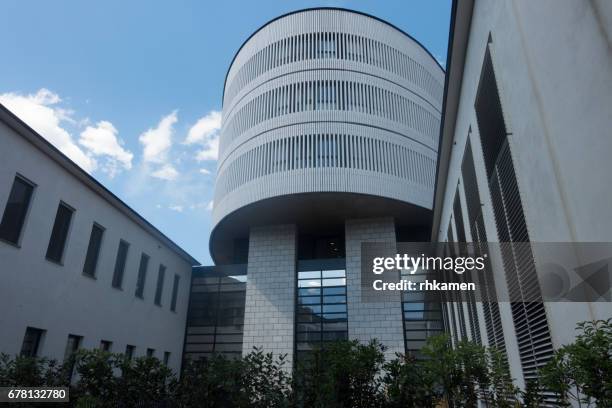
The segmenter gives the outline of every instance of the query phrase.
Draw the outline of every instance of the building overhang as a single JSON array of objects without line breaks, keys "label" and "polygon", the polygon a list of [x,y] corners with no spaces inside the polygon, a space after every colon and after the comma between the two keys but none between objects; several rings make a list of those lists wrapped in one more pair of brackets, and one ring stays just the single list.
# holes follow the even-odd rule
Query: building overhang
[{"label": "building overhang", "polygon": [[216,224],[211,234],[209,245],[211,256],[215,264],[232,263],[232,251],[235,239],[248,237],[251,228],[266,225],[297,224],[301,233],[324,231],[333,226],[343,226],[346,219],[392,217],[398,227],[429,227],[431,220],[431,210],[403,201],[371,195],[341,192],[312,192],[310,193],[290,194],[257,201],[238,209],[225,217]]}]

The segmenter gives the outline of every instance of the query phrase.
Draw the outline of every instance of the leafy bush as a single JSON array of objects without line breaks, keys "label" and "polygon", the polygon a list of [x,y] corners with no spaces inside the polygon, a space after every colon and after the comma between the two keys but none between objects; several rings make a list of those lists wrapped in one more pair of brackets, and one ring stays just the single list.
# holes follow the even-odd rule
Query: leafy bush
[{"label": "leafy bush", "polygon": [[80,350],[65,364],[42,358],[0,356],[0,386],[69,386],[70,374],[75,373],[70,395],[77,407],[97,408],[145,406],[149,407],[298,408],[330,408],[469,407],[477,406],[479,399],[490,408],[537,407],[543,405],[543,395],[553,393],[557,399],[556,406],[612,406],[612,320],[579,323],[576,341],[557,350],[551,360],[541,371],[540,380],[528,382],[525,391],[520,391],[513,385],[505,356],[498,352],[470,342],[462,342],[453,348],[447,335],[429,338],[420,358],[399,354],[389,362],[384,359],[385,346],[375,340],[365,345],[355,340],[335,342],[313,352],[311,358],[297,364],[291,377],[284,354],[276,357],[257,348],[242,358],[230,359],[217,355],[207,359],[185,362],[180,379],[156,358],[129,359],[122,355],[96,350]]},{"label": "leafy bush", "polygon": [[381,371],[384,363],[384,355],[385,347],[375,339],[366,345],[355,340],[334,342],[321,349],[314,350],[312,358],[298,365],[295,375],[294,384],[294,404],[299,407],[354,407],[359,408],[382,407],[383,403]]},{"label": "leafy bush", "polygon": [[13,387],[18,386],[67,386],[69,382],[66,367],[59,364],[55,360],[44,358],[35,358],[23,356],[16,356],[14,359],[4,353],[0,353],[0,386],[5,387],[9,386]]},{"label": "leafy bush", "polygon": [[556,403],[560,406],[571,406],[573,401],[581,405],[612,406],[612,319],[591,321],[579,323],[577,328],[579,332],[574,343],[562,347],[555,351],[552,359],[541,371],[541,381],[543,386],[554,393],[557,399]]}]

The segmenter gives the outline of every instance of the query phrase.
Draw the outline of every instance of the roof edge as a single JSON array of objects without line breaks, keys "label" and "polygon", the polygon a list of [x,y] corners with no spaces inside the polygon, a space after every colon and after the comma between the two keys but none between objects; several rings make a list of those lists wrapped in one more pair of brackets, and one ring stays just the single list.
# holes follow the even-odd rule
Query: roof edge
[{"label": "roof edge", "polygon": [[431,237],[432,241],[437,241],[440,228],[443,201],[447,183],[450,155],[451,157],[456,122],[463,80],[463,73],[469,40],[474,0],[453,0],[447,57],[447,71],[445,79],[444,96],[442,110],[442,119],[438,147],[438,157],[434,192],[433,215]]},{"label": "roof edge", "polygon": [[381,18],[365,12],[341,7],[328,7],[315,7],[299,9],[282,14],[268,21],[262,25],[247,37],[235,53],[227,69],[224,81],[222,96],[222,105],[224,102],[225,89],[227,82],[228,76],[235,60],[240,52],[244,47],[256,34],[269,25],[278,20],[294,14],[305,12],[323,10],[331,10],[348,12],[372,18],[385,24],[398,31],[413,41],[425,51],[434,61],[444,74],[445,70],[438,61],[422,43],[411,35],[389,22]]},{"label": "roof edge", "polygon": [[53,160],[78,180],[85,184],[86,186],[137,224],[147,232],[154,236],[165,244],[178,255],[193,265],[200,265],[200,263],[153,225],[93,177],[85,171],[5,106],[0,103],[0,120]]}]

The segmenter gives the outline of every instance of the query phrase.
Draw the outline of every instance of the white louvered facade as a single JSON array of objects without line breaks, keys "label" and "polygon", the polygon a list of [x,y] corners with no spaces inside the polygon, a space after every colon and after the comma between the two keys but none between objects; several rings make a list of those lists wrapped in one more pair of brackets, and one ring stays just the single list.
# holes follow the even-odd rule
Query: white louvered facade
[{"label": "white louvered facade", "polygon": [[228,72],[224,89],[223,122],[213,214],[215,226],[230,214],[250,204],[270,198],[294,194],[329,192],[364,194],[406,202],[427,209],[432,209],[438,138],[444,79],[444,72],[429,53],[418,43],[394,27],[373,17],[338,9],[312,9],[286,15],[267,24],[248,39],[237,54]]}]

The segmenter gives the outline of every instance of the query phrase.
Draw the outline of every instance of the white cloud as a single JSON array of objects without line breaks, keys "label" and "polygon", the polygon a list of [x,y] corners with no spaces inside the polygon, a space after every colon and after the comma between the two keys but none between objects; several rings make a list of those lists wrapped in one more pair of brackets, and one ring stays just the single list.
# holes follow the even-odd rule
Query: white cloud
[{"label": "white cloud", "polygon": [[169,150],[172,145],[173,125],[178,121],[177,112],[173,111],[172,113],[162,118],[157,127],[149,129],[139,136],[139,142],[144,146],[143,157],[145,162],[158,163],[164,163],[167,159],[167,155]]},{"label": "white cloud", "polygon": [[86,148],[95,156],[105,156],[105,161],[103,169],[112,177],[119,171],[119,165],[127,170],[131,169],[132,165],[133,154],[122,147],[122,142],[117,136],[117,130],[109,121],[100,121],[94,126],[87,126],[80,136],[79,143]]},{"label": "white cloud", "polygon": [[72,117],[72,112],[57,105],[61,102],[61,98],[56,94],[42,87],[36,94],[23,95],[16,93],[8,93],[0,94],[0,102],[24,121],[68,157],[87,172],[91,173],[96,169],[97,163],[93,156],[82,149],[74,142],[70,133],[62,125],[63,121],[72,124],[76,123]]},{"label": "white cloud", "polygon": [[179,212],[183,212],[184,207],[181,205],[173,205],[169,206],[169,209],[173,211]]},{"label": "white cloud", "polygon": [[201,174],[208,175],[212,173],[207,169],[205,168],[200,168],[199,171]]},{"label": "white cloud", "polygon": [[171,164],[164,164],[161,168],[151,173],[152,176],[160,179],[170,181],[174,180],[178,177],[179,173]]},{"label": "white cloud", "polygon": [[214,160],[218,159],[219,143],[219,131],[221,127],[222,119],[221,113],[217,111],[210,111],[208,114],[198,120],[190,129],[184,143],[189,145],[194,144],[198,144],[202,146],[202,150],[197,152],[196,157],[197,161]]},{"label": "white cloud", "polygon": [[213,202],[212,200],[210,201],[209,202],[206,208],[207,210],[212,211],[213,207]]}]

